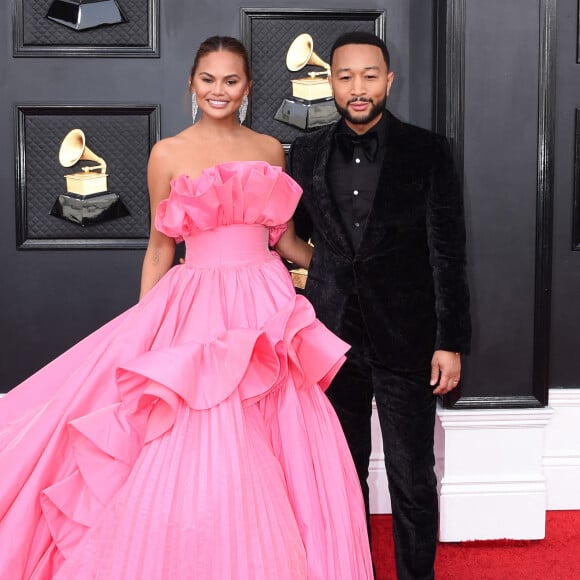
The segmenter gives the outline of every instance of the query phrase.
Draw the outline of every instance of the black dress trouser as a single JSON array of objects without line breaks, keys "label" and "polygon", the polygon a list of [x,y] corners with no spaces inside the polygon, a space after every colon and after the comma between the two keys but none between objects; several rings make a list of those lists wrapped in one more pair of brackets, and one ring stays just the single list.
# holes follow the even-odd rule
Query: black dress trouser
[{"label": "black dress trouser", "polygon": [[382,435],[385,460],[392,510],[397,576],[399,580],[428,580],[434,578],[433,570],[438,532],[438,503],[433,451],[436,399],[429,384],[430,368],[412,372],[403,372],[390,369],[379,362],[369,343],[357,298],[353,295],[348,302],[341,338],[352,345],[345,363],[327,390],[327,394],[339,418],[352,454],[363,492],[367,517],[369,522],[369,489],[367,481],[371,448],[371,417],[373,396],[375,398]]}]

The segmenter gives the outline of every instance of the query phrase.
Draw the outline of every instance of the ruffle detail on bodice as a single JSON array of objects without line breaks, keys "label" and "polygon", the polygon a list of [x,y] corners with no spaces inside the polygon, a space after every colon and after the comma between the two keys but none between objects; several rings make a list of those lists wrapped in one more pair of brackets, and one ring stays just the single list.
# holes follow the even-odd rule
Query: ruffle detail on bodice
[{"label": "ruffle detail on bodice", "polygon": [[302,296],[295,296],[288,305],[267,322],[263,329],[229,329],[208,343],[182,343],[146,352],[121,365],[116,373],[120,401],[69,422],[69,437],[73,446],[75,466],[66,470],[69,475],[44,490],[41,496],[42,510],[59,551],[66,559],[69,550],[77,545],[85,530],[97,521],[101,512],[126,480],[143,446],[172,428],[180,405],[184,402],[192,409],[200,411],[219,405],[233,395],[239,397],[243,405],[252,403],[283,385],[293,384],[297,389],[306,389],[316,385],[327,386],[342,364],[348,345],[331,333],[316,319],[312,306]]},{"label": "ruffle detail on bodice", "polygon": [[298,203],[302,190],[298,184],[278,166],[272,166],[265,162],[253,161],[219,163],[203,171],[198,178],[193,179],[184,174],[171,181],[170,195],[158,205],[155,225],[158,230],[168,236],[181,241],[197,231],[211,229],[222,225],[243,224],[260,224],[270,228],[270,245],[274,245],[286,229],[286,224],[291,218]]}]

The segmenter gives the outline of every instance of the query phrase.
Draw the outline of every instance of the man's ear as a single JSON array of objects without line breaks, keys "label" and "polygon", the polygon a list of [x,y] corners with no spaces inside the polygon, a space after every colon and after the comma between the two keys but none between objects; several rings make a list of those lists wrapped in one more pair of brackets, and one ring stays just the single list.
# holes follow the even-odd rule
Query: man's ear
[{"label": "man's ear", "polygon": [[393,72],[388,72],[387,77],[387,86],[386,95],[389,96],[390,91],[395,78],[395,73]]}]

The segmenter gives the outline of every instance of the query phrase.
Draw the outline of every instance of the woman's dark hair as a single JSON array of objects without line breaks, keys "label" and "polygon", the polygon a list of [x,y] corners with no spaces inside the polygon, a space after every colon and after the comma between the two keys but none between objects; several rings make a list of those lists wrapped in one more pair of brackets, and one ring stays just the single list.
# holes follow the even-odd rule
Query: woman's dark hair
[{"label": "woman's dark hair", "polygon": [[248,80],[251,80],[251,72],[248,53],[244,45],[238,39],[227,36],[211,36],[201,43],[195,56],[193,65],[191,70],[190,77],[193,77],[199,64],[200,59],[211,53],[225,50],[240,56],[243,61],[244,71]]}]

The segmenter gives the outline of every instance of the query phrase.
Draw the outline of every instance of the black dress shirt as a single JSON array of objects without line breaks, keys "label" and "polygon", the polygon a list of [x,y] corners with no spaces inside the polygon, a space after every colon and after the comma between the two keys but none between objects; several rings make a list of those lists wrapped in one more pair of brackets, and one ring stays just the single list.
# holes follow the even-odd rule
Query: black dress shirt
[{"label": "black dress shirt", "polygon": [[[365,134],[375,139],[377,144],[376,153],[373,160],[368,158],[367,148],[359,140],[359,136],[347,126],[344,120],[340,121],[335,136],[335,142],[330,157],[327,173],[327,177],[331,192],[338,207],[344,225],[355,253],[359,247],[377,187],[384,158],[386,136],[386,118],[384,114],[380,121]],[[347,147],[342,146],[343,139],[354,139],[354,145]],[[352,150],[352,159],[349,155]]]}]

